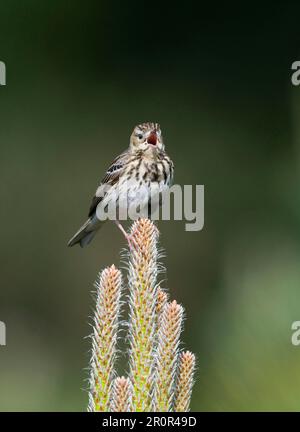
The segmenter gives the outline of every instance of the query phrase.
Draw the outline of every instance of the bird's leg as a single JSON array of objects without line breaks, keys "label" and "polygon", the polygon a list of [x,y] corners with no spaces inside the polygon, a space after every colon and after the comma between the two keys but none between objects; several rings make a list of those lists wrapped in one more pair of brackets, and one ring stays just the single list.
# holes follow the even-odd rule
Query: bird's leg
[{"label": "bird's leg", "polygon": [[137,248],[137,245],[135,240],[133,236],[127,233],[121,224],[118,220],[115,220],[115,222],[117,226],[121,231],[125,237],[128,243],[131,250],[135,249],[134,248],[134,247]]}]

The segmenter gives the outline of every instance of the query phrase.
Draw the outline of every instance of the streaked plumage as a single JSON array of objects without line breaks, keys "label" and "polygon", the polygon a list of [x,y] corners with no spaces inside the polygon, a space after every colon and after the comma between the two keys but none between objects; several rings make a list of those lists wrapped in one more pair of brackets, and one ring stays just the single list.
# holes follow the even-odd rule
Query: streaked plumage
[{"label": "streaked plumage", "polygon": [[[118,209],[122,208],[122,203],[126,202],[129,209],[138,206],[142,208],[148,208],[149,202],[149,189],[154,190],[156,194],[161,194],[164,190],[170,186],[173,176],[173,163],[165,151],[159,123],[144,123],[135,127],[131,136],[129,148],[115,159],[110,166],[97,189],[89,210],[88,219],[75,235],[71,239],[68,244],[70,247],[79,242],[82,247],[89,243],[103,223],[97,216],[98,212],[107,209],[109,204],[115,204]],[[130,243],[129,235],[125,231],[117,219],[115,221]]]}]

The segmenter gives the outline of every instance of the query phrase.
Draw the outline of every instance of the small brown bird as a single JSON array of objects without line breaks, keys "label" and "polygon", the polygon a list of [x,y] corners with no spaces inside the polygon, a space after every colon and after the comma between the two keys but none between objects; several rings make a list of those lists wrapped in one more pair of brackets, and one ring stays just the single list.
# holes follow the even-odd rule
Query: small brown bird
[{"label": "small brown bird", "polygon": [[[149,210],[150,196],[159,196],[170,186],[173,176],[174,166],[172,161],[166,153],[159,123],[146,122],[135,127],[130,138],[129,148],[115,159],[108,169],[97,190],[91,204],[87,220],[75,235],[69,241],[68,246],[72,246],[78,243],[83,247],[89,243],[103,223],[103,219],[98,216],[106,211],[109,206],[114,207],[119,212],[125,209],[128,213],[137,208]],[[112,218],[123,233],[131,248],[132,244],[131,236],[126,232],[117,217]],[[151,203],[155,202],[155,198]],[[159,205],[159,199],[157,201]]]}]

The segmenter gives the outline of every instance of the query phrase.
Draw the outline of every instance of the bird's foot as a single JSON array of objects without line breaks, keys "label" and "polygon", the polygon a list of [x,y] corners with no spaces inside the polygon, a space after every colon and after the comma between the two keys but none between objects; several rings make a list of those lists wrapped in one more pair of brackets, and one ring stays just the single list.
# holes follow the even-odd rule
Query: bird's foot
[{"label": "bird's foot", "polygon": [[129,234],[127,233],[126,232],[125,237],[128,243],[130,250],[133,251],[138,249],[138,245],[135,239],[133,234]]}]

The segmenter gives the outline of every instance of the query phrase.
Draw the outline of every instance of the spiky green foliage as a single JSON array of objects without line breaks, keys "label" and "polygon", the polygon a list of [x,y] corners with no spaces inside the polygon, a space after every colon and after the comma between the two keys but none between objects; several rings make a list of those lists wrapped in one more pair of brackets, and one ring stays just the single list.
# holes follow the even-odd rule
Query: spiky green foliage
[{"label": "spiky green foliage", "polygon": [[128,265],[129,315],[126,325],[128,333],[129,372],[127,377],[115,377],[116,346],[119,330],[121,295],[121,273],[113,265],[101,272],[97,286],[97,300],[93,327],[89,403],[88,411],[188,411],[190,402],[195,364],[195,356],[188,351],[180,354],[179,345],[182,326],[183,308],[176,301],[168,302],[168,294],[157,285],[158,266],[157,259],[158,230],[149,219],[141,219],[133,223],[130,234],[135,247],[128,252]]},{"label": "spiky green foliage", "polygon": [[175,385],[174,384],[175,380],[177,360],[179,349],[179,340],[182,326],[183,308],[174,299],[174,301],[165,305],[161,315],[161,318],[158,324],[158,340],[156,350],[156,354],[157,362],[155,366],[155,372],[153,406],[153,411],[166,412],[171,411],[174,398]]},{"label": "spiky green foliage", "polygon": [[121,377],[117,377],[113,383],[111,399],[111,412],[129,412],[133,411],[132,402],[132,384],[129,378]]},{"label": "spiky green foliage", "polygon": [[90,367],[90,374],[89,411],[109,411],[110,403],[110,394],[112,382],[114,375],[114,365],[116,354],[116,347],[118,332],[118,322],[120,310],[121,286],[121,273],[114,265],[102,271],[96,284],[97,292],[97,296],[96,307],[94,316],[92,340],[92,355]]},{"label": "spiky green foliage", "polygon": [[189,407],[192,391],[193,382],[194,378],[195,366],[195,355],[188,351],[180,353],[178,368],[178,374],[176,382],[176,389],[174,405],[174,412],[185,412],[189,411]]},{"label": "spiky green foliage", "polygon": [[146,218],[134,223],[132,227],[131,232],[136,243],[136,248],[130,253],[129,264],[129,305],[130,309],[129,324],[129,328],[130,348],[129,352],[130,370],[130,378],[133,384],[133,407],[134,411],[151,411],[151,394],[154,370],[155,340],[156,328],[157,284],[157,230],[153,224]]}]

